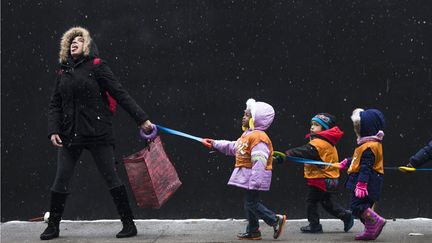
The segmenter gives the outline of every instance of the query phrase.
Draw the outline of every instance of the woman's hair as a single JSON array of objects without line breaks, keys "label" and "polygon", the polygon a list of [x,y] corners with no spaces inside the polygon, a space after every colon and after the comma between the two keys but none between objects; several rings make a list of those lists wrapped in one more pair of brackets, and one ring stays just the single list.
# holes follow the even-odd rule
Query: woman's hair
[{"label": "woman's hair", "polygon": [[83,37],[84,41],[83,46],[83,55],[85,56],[89,56],[90,52],[90,47],[91,39],[89,31],[87,29],[80,27],[73,27],[65,32],[62,37],[61,39],[60,46],[59,58],[59,62],[62,63],[66,62],[68,57],[70,56],[70,46],[72,41],[75,37],[79,36]]}]

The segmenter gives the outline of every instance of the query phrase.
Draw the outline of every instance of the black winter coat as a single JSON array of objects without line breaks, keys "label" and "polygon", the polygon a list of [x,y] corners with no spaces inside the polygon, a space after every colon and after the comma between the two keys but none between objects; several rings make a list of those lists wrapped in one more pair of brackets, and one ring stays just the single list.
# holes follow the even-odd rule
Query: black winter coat
[{"label": "black winter coat", "polygon": [[48,121],[49,137],[53,134],[59,134],[64,144],[68,145],[87,144],[114,144],[114,137],[112,127],[112,121],[113,115],[109,110],[109,106],[106,91],[117,101],[119,105],[127,111],[139,126],[148,119],[147,115],[137,104],[123,87],[103,59],[99,64],[94,64],[94,55],[84,56],[77,61],[73,61],[69,57],[67,62],[63,62],[58,73],[54,92],[49,105],[48,114]]}]

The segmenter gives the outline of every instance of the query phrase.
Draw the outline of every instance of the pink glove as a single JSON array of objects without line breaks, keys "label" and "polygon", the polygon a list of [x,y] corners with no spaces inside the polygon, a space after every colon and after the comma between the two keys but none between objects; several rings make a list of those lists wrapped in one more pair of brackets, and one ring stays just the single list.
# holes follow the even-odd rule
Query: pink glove
[{"label": "pink glove", "polygon": [[358,198],[363,198],[368,195],[367,187],[367,183],[363,182],[357,182],[355,190],[355,196]]},{"label": "pink glove", "polygon": [[339,169],[345,170],[344,169],[346,168],[348,161],[348,159],[346,158],[340,162],[339,165]]}]

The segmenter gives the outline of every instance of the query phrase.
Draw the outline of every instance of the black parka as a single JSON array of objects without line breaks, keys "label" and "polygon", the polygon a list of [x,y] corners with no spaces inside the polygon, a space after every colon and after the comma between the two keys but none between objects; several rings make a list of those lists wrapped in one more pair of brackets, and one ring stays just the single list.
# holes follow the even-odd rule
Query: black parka
[{"label": "black parka", "polygon": [[106,92],[108,92],[118,103],[123,108],[131,115],[139,126],[148,119],[147,115],[122,86],[104,60],[96,59],[98,55],[96,46],[90,38],[88,31],[82,28],[75,27],[65,33],[62,40],[61,48],[69,48],[72,40],[77,35],[81,35],[86,37],[84,44],[87,45],[83,56],[77,60],[72,60],[69,54],[67,57],[61,55],[70,51],[61,50],[60,64],[60,68],[58,72],[54,91],[49,105],[48,114],[48,130],[49,137],[53,134],[59,134],[62,140],[65,145],[90,144],[114,144],[114,137],[112,127],[112,121],[113,115],[109,109],[109,104]]}]

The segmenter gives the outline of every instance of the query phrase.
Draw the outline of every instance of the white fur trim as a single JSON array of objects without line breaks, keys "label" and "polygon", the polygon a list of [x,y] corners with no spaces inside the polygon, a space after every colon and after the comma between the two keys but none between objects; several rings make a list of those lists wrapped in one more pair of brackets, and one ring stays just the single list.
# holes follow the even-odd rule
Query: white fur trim
[{"label": "white fur trim", "polygon": [[73,36],[80,35],[83,37],[84,41],[83,50],[83,54],[84,56],[88,56],[90,52],[90,45],[91,39],[89,31],[87,29],[80,27],[73,27],[64,33],[61,39],[60,45],[59,60],[60,63],[68,61],[67,60],[68,55],[69,57],[70,45],[72,40],[71,39]]},{"label": "white fur trim", "polygon": [[351,119],[354,124],[359,124],[361,120],[360,115],[361,112],[365,110],[364,109],[358,108],[356,108],[352,113]]},{"label": "white fur trim", "polygon": [[256,110],[255,106],[256,100],[252,98],[251,98],[247,100],[246,105],[246,107],[247,105],[246,110],[250,110],[251,114],[253,119],[255,120],[255,112]]}]

